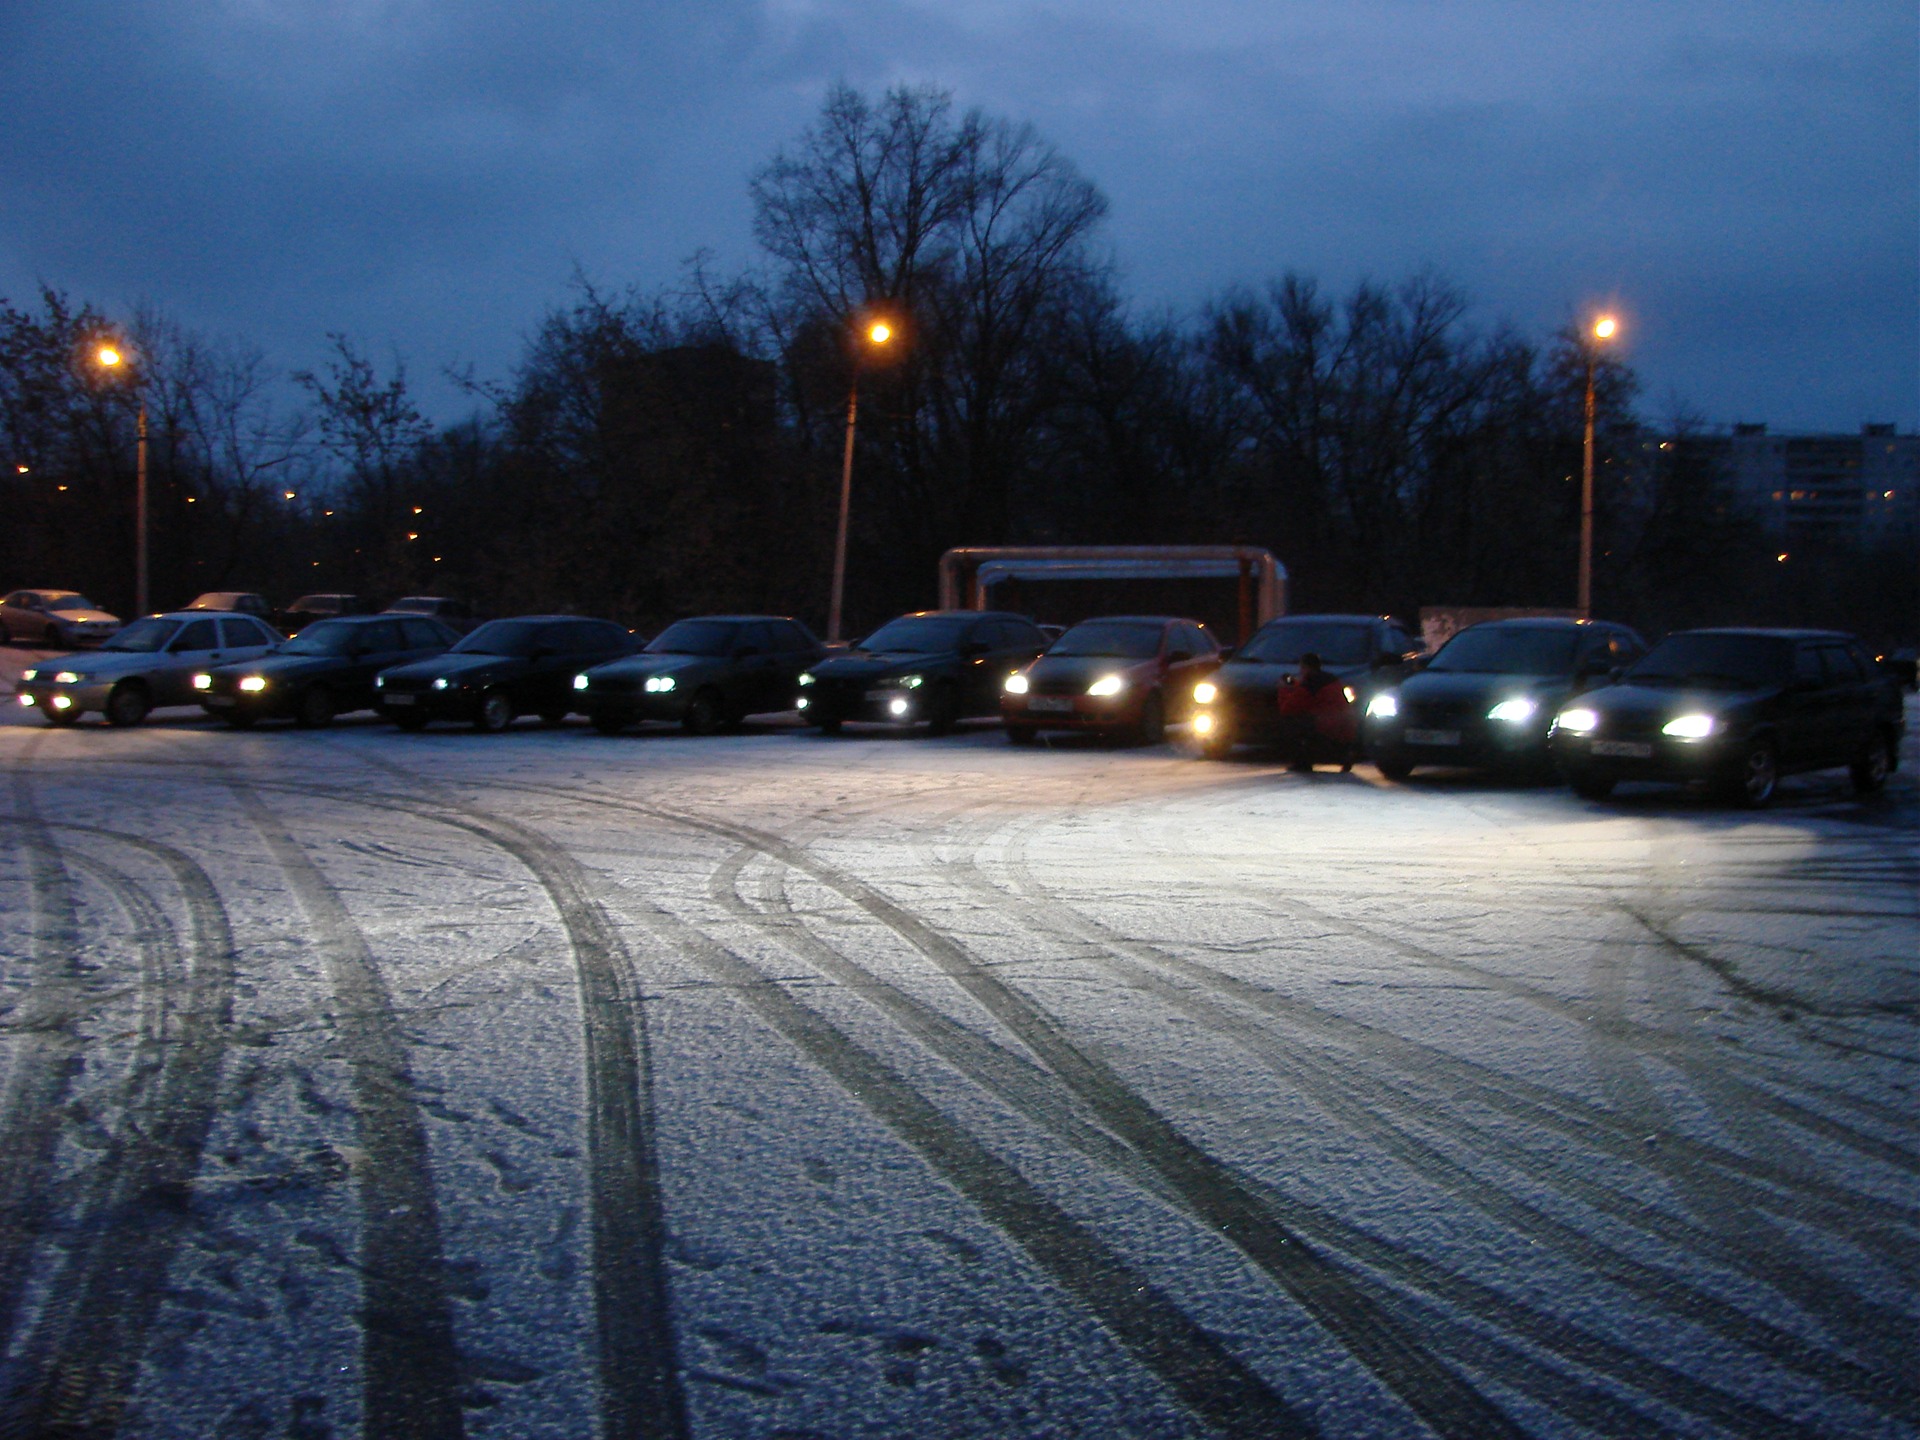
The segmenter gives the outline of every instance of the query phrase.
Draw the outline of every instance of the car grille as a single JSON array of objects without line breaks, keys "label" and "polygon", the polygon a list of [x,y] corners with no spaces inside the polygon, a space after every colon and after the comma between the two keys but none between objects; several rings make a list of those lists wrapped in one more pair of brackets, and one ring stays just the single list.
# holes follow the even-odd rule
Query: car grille
[{"label": "car grille", "polygon": [[1464,701],[1426,701],[1408,705],[1403,699],[1401,713],[1403,723],[1411,727],[1456,729],[1469,728],[1485,715],[1486,702]]},{"label": "car grille", "polygon": [[379,689],[386,694],[403,694],[418,695],[428,693],[431,689],[431,679],[420,677],[388,677]]}]

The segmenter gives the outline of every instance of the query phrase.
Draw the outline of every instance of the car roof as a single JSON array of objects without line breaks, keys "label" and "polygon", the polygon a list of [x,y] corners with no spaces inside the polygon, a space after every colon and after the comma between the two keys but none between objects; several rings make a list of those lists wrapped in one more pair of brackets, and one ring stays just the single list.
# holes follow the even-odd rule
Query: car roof
[{"label": "car roof", "polygon": [[1298,612],[1274,617],[1259,627],[1263,629],[1293,620],[1330,621],[1358,624],[1370,624],[1393,620],[1392,616],[1358,613],[1330,612]]},{"label": "car roof", "polygon": [[157,612],[141,618],[155,618],[184,621],[188,621],[227,616],[246,619],[261,624],[257,616],[248,615],[239,611],[223,609],[193,609],[189,608],[168,612]]},{"label": "car roof", "polygon": [[1567,617],[1532,616],[1528,617],[1510,617],[1479,622],[1455,633],[1463,634],[1470,630],[1493,628],[1514,629],[1570,629],[1593,628],[1621,629],[1628,628],[1620,622],[1605,621]]},{"label": "car roof", "polygon": [[943,618],[960,619],[964,618],[1017,620],[1029,624],[1034,623],[1030,617],[1012,612],[993,610],[956,609],[952,610],[929,610],[905,613],[891,618],[898,619]]},{"label": "car roof", "polygon": [[1679,634],[1696,635],[1717,635],[1762,637],[1793,640],[1806,639],[1822,639],[1852,641],[1858,638],[1850,633],[1823,629],[1751,627],[1708,627],[1674,633],[1665,638],[1673,638]]},{"label": "car roof", "polygon": [[82,598],[86,598],[82,592],[64,589],[47,589],[28,586],[7,594],[18,593],[27,593],[39,595],[45,597],[58,597],[72,595],[78,595]]},{"label": "car roof", "polygon": [[714,621],[747,623],[751,622],[782,621],[790,623],[797,623],[792,617],[763,614],[704,614],[702,615],[680,617],[669,623],[676,624],[686,621]]},{"label": "car roof", "polygon": [[1129,615],[1107,615],[1091,617],[1077,622],[1074,628],[1081,624],[1114,622],[1157,625],[1178,624],[1191,624],[1204,626],[1204,622],[1187,617],[1156,615]]}]

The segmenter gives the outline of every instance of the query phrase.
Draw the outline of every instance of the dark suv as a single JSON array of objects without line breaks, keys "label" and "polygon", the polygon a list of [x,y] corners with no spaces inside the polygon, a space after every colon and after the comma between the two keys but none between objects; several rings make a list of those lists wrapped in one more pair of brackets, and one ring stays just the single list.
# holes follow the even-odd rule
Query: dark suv
[{"label": "dark suv", "polygon": [[791,618],[747,615],[702,617],[676,621],[637,653],[584,671],[573,677],[574,703],[602,733],[613,734],[640,720],[677,721],[691,734],[703,735],[737,724],[745,715],[793,709],[798,676],[825,655],[824,647],[806,626]]},{"label": "dark suv", "polygon": [[830,656],[799,678],[797,705],[803,717],[827,733],[837,733],[843,722],[867,720],[898,725],[924,723],[930,733],[943,733],[964,716],[1000,715],[1000,696],[1005,681],[1047,649],[1047,637],[1031,620],[1011,613],[964,611],[915,612],[890,621],[844,654]]},{"label": "dark suv", "polygon": [[1282,739],[1277,698],[1282,681],[1298,673],[1303,655],[1318,654],[1325,670],[1353,691],[1357,703],[1364,706],[1374,692],[1406,677],[1424,652],[1424,646],[1391,617],[1341,614],[1305,614],[1280,617],[1266,623],[1219,668],[1195,688],[1194,738],[1203,756],[1222,758],[1238,744],[1274,745]]},{"label": "dark suv", "polygon": [[1615,684],[1592,692],[1559,710],[1551,735],[1554,754],[1576,792],[1588,798],[1604,798],[1620,780],[1703,781],[1734,802],[1757,807],[1769,802],[1782,775],[1847,765],[1861,794],[1879,790],[1896,766],[1905,717],[1896,681],[1879,669],[1854,637],[1832,631],[1723,629],[1680,632],[1661,642]]},{"label": "dark suv", "polygon": [[441,656],[387,669],[374,679],[381,711],[402,728],[416,731],[433,719],[467,720],[484,731],[502,731],[521,714],[533,713],[550,725],[558,725],[574,708],[573,678],[582,670],[632,652],[633,636],[612,621],[564,616],[530,616],[491,621],[464,637]]},{"label": "dark suv", "polygon": [[1396,686],[1378,690],[1367,703],[1362,731],[1368,754],[1386,779],[1402,780],[1419,764],[1484,767],[1536,773],[1548,770],[1548,731],[1554,716],[1571,697],[1606,681],[1644,654],[1646,647],[1635,631],[1615,623],[1543,617],[1488,621],[1462,630],[1441,647],[1423,669]]}]

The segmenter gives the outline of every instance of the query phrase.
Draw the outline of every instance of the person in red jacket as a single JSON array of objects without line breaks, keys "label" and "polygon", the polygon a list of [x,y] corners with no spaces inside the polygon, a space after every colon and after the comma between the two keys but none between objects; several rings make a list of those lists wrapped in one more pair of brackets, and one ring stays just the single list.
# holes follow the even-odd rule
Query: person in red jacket
[{"label": "person in red jacket", "polygon": [[1326,672],[1319,654],[1310,651],[1302,656],[1298,673],[1283,678],[1277,698],[1282,724],[1282,747],[1290,756],[1292,770],[1310,773],[1315,763],[1338,763],[1342,772],[1351,770],[1358,738],[1358,712],[1342,681]]}]

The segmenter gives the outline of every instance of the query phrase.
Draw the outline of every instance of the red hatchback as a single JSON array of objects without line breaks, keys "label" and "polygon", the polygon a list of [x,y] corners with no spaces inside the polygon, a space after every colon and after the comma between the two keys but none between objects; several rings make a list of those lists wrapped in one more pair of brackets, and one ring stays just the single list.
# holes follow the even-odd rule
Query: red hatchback
[{"label": "red hatchback", "polygon": [[1079,730],[1159,744],[1170,721],[1186,719],[1191,709],[1194,683],[1221,664],[1220,648],[1201,622],[1166,616],[1121,616],[1086,620],[1066,631],[1045,653],[1005,682],[1001,699],[1002,715],[1010,742],[1030,745],[1042,729]]}]

